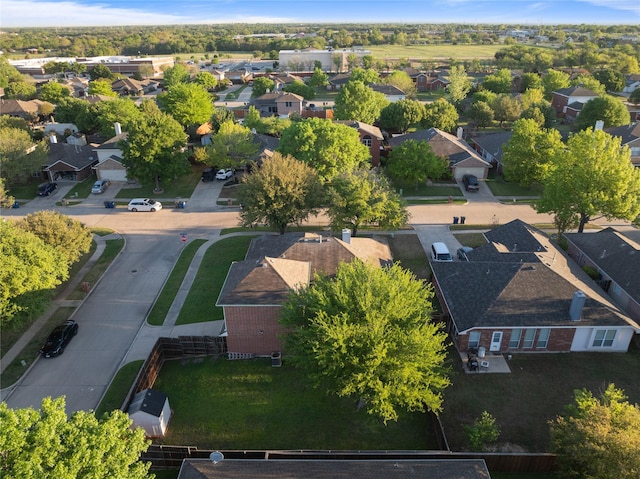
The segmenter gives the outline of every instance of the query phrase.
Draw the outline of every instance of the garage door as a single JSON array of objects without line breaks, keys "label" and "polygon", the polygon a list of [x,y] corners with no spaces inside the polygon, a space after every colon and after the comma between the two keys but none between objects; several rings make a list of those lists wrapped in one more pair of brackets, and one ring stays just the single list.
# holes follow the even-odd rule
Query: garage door
[{"label": "garage door", "polygon": [[122,182],[126,182],[127,180],[126,174],[127,170],[117,170],[99,169],[99,179],[103,179],[108,180],[114,182],[118,181]]},{"label": "garage door", "polygon": [[480,179],[484,179],[485,175],[485,168],[475,168],[469,167],[471,168],[455,168],[454,173],[455,179],[461,180],[464,175],[468,174],[473,175]]}]

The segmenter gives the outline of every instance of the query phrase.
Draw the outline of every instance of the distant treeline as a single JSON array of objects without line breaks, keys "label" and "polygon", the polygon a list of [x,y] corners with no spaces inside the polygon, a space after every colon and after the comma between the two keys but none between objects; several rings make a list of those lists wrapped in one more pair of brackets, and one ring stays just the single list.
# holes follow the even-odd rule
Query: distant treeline
[{"label": "distant treeline", "polygon": [[480,25],[444,24],[434,25],[385,25],[347,24],[343,25],[243,24],[222,25],[146,26],[114,27],[4,29],[0,38],[0,49],[9,53],[25,53],[37,51],[52,56],[67,56],[71,57],[113,55],[174,55],[198,52],[248,52],[257,57],[276,60],[280,49],[326,48],[330,46],[336,48],[390,44],[409,45],[442,44],[485,44],[514,43],[515,39],[503,36],[510,30],[519,29],[531,32],[531,43],[538,37],[550,42],[565,45],[591,43],[596,48],[611,48],[625,44],[626,54],[638,55],[638,44],[629,39],[640,35],[640,26],[634,25],[603,26],[591,25],[564,26]]}]

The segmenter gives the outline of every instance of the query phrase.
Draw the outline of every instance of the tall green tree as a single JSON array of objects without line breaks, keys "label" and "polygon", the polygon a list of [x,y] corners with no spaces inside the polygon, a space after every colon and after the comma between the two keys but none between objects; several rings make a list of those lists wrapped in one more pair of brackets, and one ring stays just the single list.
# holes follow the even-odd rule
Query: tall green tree
[{"label": "tall green tree", "polygon": [[396,230],[406,224],[408,217],[408,213],[399,196],[390,186],[387,179],[366,168],[361,168],[356,170],[343,173],[336,177],[329,186],[329,203],[327,211],[332,229],[339,231],[345,228],[349,228],[355,237],[362,225],[373,225],[392,230]]},{"label": "tall green tree", "polygon": [[507,94],[511,93],[512,79],[511,70],[504,68],[506,69],[501,69],[494,73],[485,77],[484,81],[481,83],[482,88],[493,92],[497,94]]},{"label": "tall green tree", "polygon": [[315,89],[301,81],[296,80],[284,88],[284,91],[302,96],[306,100],[312,100],[316,95]]},{"label": "tall green tree", "polygon": [[522,77],[521,88],[522,92],[533,89],[542,89],[542,82],[541,77],[536,73],[531,72],[525,73]]},{"label": "tall green tree", "polygon": [[403,133],[407,131],[411,125],[418,123],[425,117],[425,106],[419,101],[407,99],[403,99],[389,104],[381,111],[379,121],[379,126],[390,132],[397,133]]},{"label": "tall green tree", "polygon": [[310,287],[292,293],[283,308],[281,322],[288,331],[283,337],[285,349],[293,364],[305,369],[312,383],[339,396],[360,400],[368,412],[384,421],[397,420],[402,411],[440,411],[443,403],[442,391],[450,384],[445,366],[446,354],[446,334],[431,318],[433,295],[432,287],[415,278],[413,274],[396,264],[385,269],[356,260],[339,266],[335,279],[317,275]]},{"label": "tall green tree", "polygon": [[253,80],[253,83],[251,96],[255,98],[263,95],[269,91],[273,91],[275,85],[274,81],[267,77],[258,77]]},{"label": "tall green tree", "polygon": [[114,77],[114,75],[108,67],[103,64],[99,63],[89,71],[89,75],[92,81],[101,79],[112,80]]},{"label": "tall green tree", "polygon": [[476,128],[481,127],[487,127],[493,124],[494,115],[494,111],[488,103],[484,101],[474,101],[468,109],[466,114],[470,118],[471,122]]},{"label": "tall green tree", "polygon": [[377,121],[380,116],[380,112],[390,103],[382,93],[376,92],[362,82],[358,81],[350,80],[339,92],[336,98],[334,110],[337,119],[346,120],[354,120],[372,124]]},{"label": "tall green tree", "polygon": [[553,92],[570,86],[570,79],[569,75],[561,71],[549,69],[547,73],[542,78],[542,84],[545,94],[545,99],[551,100]]},{"label": "tall green tree", "polygon": [[597,215],[610,219],[615,218],[633,220],[640,214],[640,171],[634,168],[630,160],[630,151],[627,146],[621,148],[621,138],[609,135],[601,130],[595,131],[589,129],[578,132],[569,138],[566,149],[556,152],[552,159],[552,166],[544,182],[543,192],[535,207],[538,212],[555,214],[561,218],[564,224],[578,224],[578,232],[583,232],[585,225]]},{"label": "tall green tree", "polygon": [[420,184],[426,182],[427,178],[438,179],[445,175],[449,170],[448,162],[434,153],[428,142],[415,140],[407,140],[391,151],[386,170],[387,174],[395,181],[405,184],[412,184],[417,188]]},{"label": "tall green tree", "polygon": [[221,125],[217,133],[213,135],[211,144],[206,147],[207,155],[206,164],[223,168],[241,168],[253,159],[258,151],[258,147],[253,141],[253,136],[248,128],[231,121],[227,121]]},{"label": "tall green tree", "polygon": [[308,85],[313,88],[318,88],[325,87],[329,84],[328,75],[319,68],[315,67],[312,75],[309,80]]},{"label": "tall green tree", "polygon": [[467,96],[470,91],[472,86],[469,80],[464,66],[460,65],[455,65],[450,68],[448,79],[450,83],[447,87],[447,94],[452,104],[458,106]]},{"label": "tall green tree", "polygon": [[393,72],[384,78],[383,82],[387,84],[393,85],[401,90],[405,93],[407,98],[415,98],[417,91],[416,85],[409,75],[406,72],[397,70]]},{"label": "tall green tree", "polygon": [[76,125],[80,131],[92,131],[95,126],[96,118],[95,108],[87,101],[78,98],[68,97],[60,100],[56,106],[54,114],[57,122],[64,123],[72,123]]},{"label": "tall green tree", "polygon": [[551,167],[554,156],[565,147],[558,130],[554,129],[545,130],[540,128],[539,124],[534,119],[520,119],[514,123],[512,136],[503,147],[502,161],[504,168],[505,180],[517,182],[522,186],[526,187],[542,183],[547,176]]},{"label": "tall green tree", "polygon": [[156,191],[160,191],[160,177],[165,181],[171,181],[189,171],[189,165],[185,150],[187,137],[181,125],[170,116],[156,109],[148,108],[149,113],[131,123],[129,128],[127,141],[122,142],[123,163],[128,169],[128,178],[137,178],[142,184],[154,182]]},{"label": "tall green tree", "polygon": [[[236,122],[236,118],[233,110],[230,110],[225,107],[215,107],[210,118],[209,122],[211,125],[212,131],[212,135],[218,132],[222,124],[228,122]],[[250,111],[252,107],[255,111],[255,107],[251,106],[250,105],[249,109]],[[247,125],[250,129],[252,127]]]},{"label": "tall green tree", "polygon": [[48,147],[45,141],[35,143],[27,131],[21,129],[9,127],[0,128],[0,175],[4,178],[11,182],[21,183],[26,181],[36,172],[40,171],[42,167],[46,162]]},{"label": "tall green tree", "polygon": [[19,81],[15,81],[9,82],[7,86],[4,89],[4,94],[7,99],[30,100],[36,97],[37,91],[35,85],[23,80]]},{"label": "tall green tree", "polygon": [[107,101],[102,101],[96,104],[94,108],[96,116],[96,125],[101,134],[108,138],[115,136],[115,128],[114,124],[117,122],[121,124],[121,129],[126,132],[129,128],[129,124],[142,117],[142,113],[135,103],[131,98],[124,97],[120,97]]},{"label": "tall green tree", "polygon": [[163,84],[165,88],[170,88],[180,83],[186,83],[190,81],[191,75],[190,71],[183,63],[177,63],[173,66],[164,71]]},{"label": "tall green tree", "polygon": [[52,103],[57,104],[62,98],[70,96],[70,90],[61,84],[57,82],[53,81],[54,82],[49,82],[41,86],[38,93],[38,96],[40,100]]},{"label": "tall green tree", "polygon": [[581,129],[595,127],[595,122],[602,119],[605,128],[626,125],[630,123],[630,114],[623,102],[617,98],[609,95],[604,95],[587,101],[583,107],[576,121],[577,126]]},{"label": "tall green tree", "polygon": [[366,69],[357,67],[353,68],[349,77],[349,81],[359,81],[366,85],[373,83],[377,83],[381,80],[377,71],[373,69]]},{"label": "tall green tree", "polygon": [[491,106],[494,113],[494,119],[500,122],[500,127],[502,127],[504,121],[512,122],[518,119],[522,112],[522,105],[520,101],[509,94],[499,94]]},{"label": "tall green tree", "polygon": [[421,122],[421,125],[426,128],[434,127],[446,132],[453,132],[456,128],[459,117],[456,107],[443,98],[440,98],[431,103],[425,105],[425,115]]},{"label": "tall green tree", "polygon": [[210,95],[205,88],[198,84],[194,83],[178,83],[173,85],[166,91],[159,95],[157,100],[161,110],[169,114],[179,123],[186,128],[195,125],[203,124],[209,120],[214,110],[213,102]]},{"label": "tall green tree", "polygon": [[640,88],[638,88],[632,92],[629,97],[629,102],[630,102],[636,105],[640,104]]},{"label": "tall green tree", "polygon": [[553,450],[557,455],[557,461],[562,477],[596,479],[636,479],[640,474],[640,406],[629,403],[623,391],[610,384],[598,398],[585,388],[574,392],[574,403],[566,406],[564,414],[550,423],[551,438]]},{"label": "tall green tree", "polygon": [[197,73],[193,81],[207,90],[212,90],[217,87],[218,82],[215,76],[211,73],[207,71]]},{"label": "tall green tree", "polygon": [[35,235],[48,245],[53,246],[66,260],[69,267],[79,260],[81,256],[89,251],[92,243],[93,235],[89,229],[84,224],[77,220],[53,210],[42,210],[34,213],[30,213],[16,224],[18,228]]},{"label": "tall green tree", "polygon": [[604,85],[594,77],[589,74],[581,74],[576,77],[570,81],[570,86],[580,86],[584,88],[588,89],[600,95],[606,95],[606,89]]},{"label": "tall green tree", "polygon": [[238,196],[243,207],[240,214],[242,225],[251,227],[257,224],[264,223],[284,234],[287,227],[293,224],[298,224],[308,219],[309,215],[317,213],[320,206],[323,202],[323,189],[316,171],[308,165],[290,156],[286,156],[276,153],[273,157],[264,162],[261,168],[249,175],[243,177]]},{"label": "tall green tree", "polygon": [[112,85],[110,80],[103,79],[99,79],[89,82],[88,95],[99,95],[116,97],[117,93],[112,90]]},{"label": "tall green tree", "polygon": [[11,322],[17,312],[28,309],[34,304],[29,299],[27,294],[55,287],[68,278],[68,267],[64,256],[52,246],[48,245],[35,235],[18,228],[13,221],[0,221],[0,272],[0,324],[5,325]]},{"label": "tall green tree", "polygon": [[146,440],[143,429],[130,429],[131,421],[126,413],[116,410],[100,419],[96,418],[93,412],[79,411],[68,417],[65,411],[65,397],[54,399],[44,398],[40,408],[10,409],[5,402],[0,403],[0,420],[4,426],[0,429],[0,441],[3,459],[0,470],[6,479],[54,478],[65,479],[145,479],[155,477],[149,471],[150,463],[143,463],[139,459],[150,443]]},{"label": "tall green tree", "polygon": [[351,170],[366,162],[370,157],[370,150],[360,142],[358,131],[348,126],[323,119],[312,118],[298,122],[294,122],[283,131],[278,150],[282,155],[290,155],[314,168],[324,181],[330,181],[341,172]]}]

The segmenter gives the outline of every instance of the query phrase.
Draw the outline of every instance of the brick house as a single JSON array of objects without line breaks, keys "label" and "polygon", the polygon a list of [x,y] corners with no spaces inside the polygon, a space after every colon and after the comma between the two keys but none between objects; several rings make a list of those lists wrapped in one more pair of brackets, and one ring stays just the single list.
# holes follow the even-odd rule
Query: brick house
[{"label": "brick house", "polygon": [[302,114],[303,108],[305,101],[303,97],[296,94],[284,92],[269,92],[252,100],[252,104],[262,116],[289,116],[294,113],[300,115]]},{"label": "brick house", "polygon": [[640,332],[640,326],[615,306],[610,297],[572,260],[543,233],[518,219],[485,233],[486,244],[467,253],[468,260],[431,264],[436,292],[447,318],[447,328],[459,352],[482,347],[491,352],[626,352],[635,333]]},{"label": "brick house", "polygon": [[93,174],[92,167],[98,163],[93,147],[89,145],[77,145],[57,142],[49,144],[49,151],[47,157],[47,165],[43,170],[50,181],[55,181],[61,179],[65,179],[75,181],[81,181],[87,178]]},{"label": "brick house", "polygon": [[418,91],[437,91],[446,89],[450,82],[446,78],[438,76],[437,74],[427,73],[420,73],[415,77],[416,87]]},{"label": "brick house", "polygon": [[568,244],[568,253],[581,267],[586,265],[596,269],[600,276],[596,282],[635,322],[640,323],[640,281],[638,277],[638,271],[640,271],[640,244],[609,227],[596,233],[571,233],[565,234]]},{"label": "brick house", "polygon": [[631,154],[631,162],[636,167],[640,167],[640,122],[637,122],[617,127],[606,128],[604,131],[612,136],[621,138],[621,146],[628,146]]},{"label": "brick house", "polygon": [[512,130],[506,132],[502,132],[487,134],[480,134],[471,138],[471,144],[476,152],[478,152],[481,157],[492,165],[492,168],[495,168],[496,173],[501,174],[503,169],[502,160],[503,149],[504,145],[508,142],[513,134]]},{"label": "brick house", "polygon": [[382,266],[391,264],[392,259],[388,244],[381,238],[351,238],[348,234],[341,239],[309,233],[289,233],[282,235],[264,235],[253,240],[243,261],[232,263],[216,305],[223,308],[228,351],[235,354],[248,355],[268,355],[282,349],[279,338],[283,330],[278,321],[282,305],[291,290],[307,287],[316,273],[334,275],[340,263],[352,261],[356,258]]},{"label": "brick house", "polygon": [[353,128],[357,129],[359,134],[361,143],[368,147],[371,155],[371,164],[374,166],[379,166],[380,162],[381,150],[383,150],[383,142],[384,138],[382,132],[378,127],[361,122],[350,120],[340,120],[335,122],[344,124]]},{"label": "brick house", "polygon": [[574,119],[578,116],[579,112],[584,104],[590,100],[598,97],[599,95],[591,90],[588,89],[581,86],[573,86],[575,87],[564,88],[553,92],[552,95],[551,105],[554,109],[558,117],[562,117],[569,116]]}]

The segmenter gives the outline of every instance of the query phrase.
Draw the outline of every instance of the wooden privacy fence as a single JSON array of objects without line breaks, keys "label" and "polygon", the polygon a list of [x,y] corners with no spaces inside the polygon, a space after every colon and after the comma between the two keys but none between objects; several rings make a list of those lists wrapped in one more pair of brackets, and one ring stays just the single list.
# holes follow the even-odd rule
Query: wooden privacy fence
[{"label": "wooden privacy fence", "polygon": [[[312,460],[412,460],[483,459],[490,472],[513,473],[550,473],[555,471],[556,456],[552,454],[502,453],[474,453],[427,451],[310,451],[298,450],[286,451],[276,450],[222,450],[225,459],[243,459],[276,460],[281,459]],[[213,450],[201,450],[193,446],[171,446],[151,445],[147,451],[140,457],[142,461],[151,462],[153,470],[170,469],[179,469],[184,459],[208,459]]]}]

